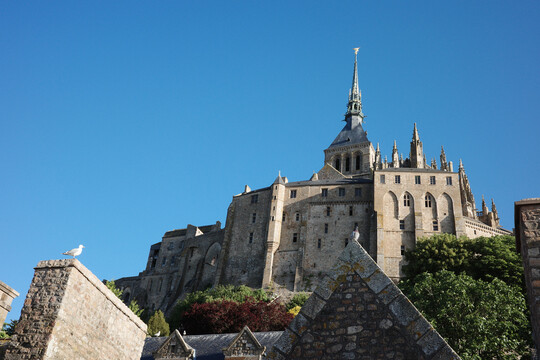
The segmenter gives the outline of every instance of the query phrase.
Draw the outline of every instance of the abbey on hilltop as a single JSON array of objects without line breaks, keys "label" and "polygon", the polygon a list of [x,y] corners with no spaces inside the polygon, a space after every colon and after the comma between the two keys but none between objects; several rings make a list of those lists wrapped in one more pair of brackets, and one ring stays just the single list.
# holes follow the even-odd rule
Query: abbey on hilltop
[{"label": "abbey on hilltop", "polygon": [[228,209],[225,227],[218,223],[200,227],[189,225],[184,229],[168,231],[163,237],[162,241],[151,246],[146,269],[137,276],[117,280],[117,286],[124,289],[125,302],[135,298],[142,307],[167,311],[186,293],[207,288],[219,284],[243,284],[255,288],[268,287],[280,291],[309,291],[313,289],[321,275],[331,266],[348,242],[351,231],[357,226],[360,233],[359,242],[390,278],[400,279],[405,250],[414,248],[418,238],[444,233],[473,237],[511,234],[499,226],[499,219],[493,200],[490,212],[482,198],[482,210],[478,211],[461,159],[457,173],[441,147],[440,164],[433,160],[428,165],[416,123],[413,127],[409,158],[400,157],[395,141],[390,162],[383,158],[378,145],[374,148],[362,126],[364,118],[361,94],[358,86],[357,61],[355,53],[353,77],[345,118],[346,125],[325,151],[324,166],[308,180],[291,182],[280,174],[269,187],[253,190],[247,186],[242,194],[234,196]]}]

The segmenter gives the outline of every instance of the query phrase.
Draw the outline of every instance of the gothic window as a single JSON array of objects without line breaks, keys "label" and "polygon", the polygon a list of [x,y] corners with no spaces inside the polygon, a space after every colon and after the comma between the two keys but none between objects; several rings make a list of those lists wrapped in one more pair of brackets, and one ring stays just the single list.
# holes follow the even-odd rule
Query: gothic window
[{"label": "gothic window", "polygon": [[439,229],[438,221],[437,220],[433,220],[433,231],[438,231]]},{"label": "gothic window", "polygon": [[322,242],[321,239],[318,239],[318,241],[317,245],[318,249],[321,249]]},{"label": "gothic window", "polygon": [[446,177],[446,185],[447,185],[451,186],[452,184],[452,177],[448,176],[450,177]]},{"label": "gothic window", "polygon": [[355,188],[355,197],[360,197],[362,194],[362,189],[360,188]]},{"label": "gothic window", "polygon": [[348,243],[349,243],[349,239],[347,238],[345,238],[344,245],[344,247],[347,247]]},{"label": "gothic window", "polygon": [[327,188],[323,188],[321,191],[321,196],[323,197],[327,197],[328,195],[328,190]]},{"label": "gothic window", "polygon": [[400,230],[404,230],[405,228],[405,221],[403,220],[399,220],[399,226]]},{"label": "gothic window", "polygon": [[351,205],[349,208],[349,216],[353,216],[353,208]]},{"label": "gothic window", "polygon": [[291,241],[296,242],[297,242],[298,238],[298,233],[293,233],[293,240]]},{"label": "gothic window", "polygon": [[282,221],[285,221],[286,220],[286,216],[285,211],[282,215]]},{"label": "gothic window", "polygon": [[336,170],[341,171],[340,160],[341,159],[337,158],[335,160],[335,166],[334,166]]},{"label": "gothic window", "polygon": [[381,184],[385,184],[385,175],[380,175],[380,182]]},{"label": "gothic window", "polygon": [[251,244],[253,242],[253,238],[254,234],[253,232],[250,232],[249,237],[249,243]]},{"label": "gothic window", "polygon": [[409,207],[411,202],[411,198],[410,194],[405,194],[404,197],[404,206]]},{"label": "gothic window", "polygon": [[347,157],[345,160],[345,171],[350,171],[350,157]]},{"label": "gothic window", "polygon": [[395,175],[395,182],[396,184],[400,184],[401,182],[400,175]]},{"label": "gothic window", "polygon": [[300,221],[300,214],[298,213],[295,214],[295,219],[296,221]]},{"label": "gothic window", "polygon": [[356,157],[356,170],[360,170],[361,168],[361,157],[362,156],[358,155]]},{"label": "gothic window", "polygon": [[290,193],[290,198],[296,198],[297,192],[297,190],[291,190]]},{"label": "gothic window", "polygon": [[252,195],[251,198],[251,203],[253,204],[258,202],[258,194],[254,195]]},{"label": "gothic window", "polygon": [[338,195],[341,197],[345,196],[345,188],[339,188],[338,191]]},{"label": "gothic window", "polygon": [[326,209],[326,216],[330,216],[331,212],[331,208],[328,206]]},{"label": "gothic window", "polygon": [[418,175],[416,175],[415,178],[415,184],[421,184],[421,177]]},{"label": "gothic window", "polygon": [[258,214],[254,213],[252,215],[252,223],[255,223],[256,221],[256,215]]},{"label": "gothic window", "polygon": [[430,194],[426,194],[425,199],[425,207],[427,207],[431,208],[432,206],[432,200],[433,200],[431,195]]},{"label": "gothic window", "polygon": [[325,223],[324,226],[324,233],[328,233],[328,229],[329,229],[328,223]]},{"label": "gothic window", "polygon": [[435,185],[436,184],[436,180],[435,176],[430,176],[430,183],[431,185]]}]

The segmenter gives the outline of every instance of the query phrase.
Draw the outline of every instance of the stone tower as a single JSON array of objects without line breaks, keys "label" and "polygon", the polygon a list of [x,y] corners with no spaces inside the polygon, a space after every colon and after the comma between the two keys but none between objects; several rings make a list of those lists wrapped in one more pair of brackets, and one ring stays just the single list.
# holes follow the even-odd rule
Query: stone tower
[{"label": "stone tower", "polygon": [[417,130],[416,123],[414,123],[413,137],[411,142],[410,159],[410,168],[425,168],[425,157],[423,154],[423,145],[419,138],[419,135]]}]

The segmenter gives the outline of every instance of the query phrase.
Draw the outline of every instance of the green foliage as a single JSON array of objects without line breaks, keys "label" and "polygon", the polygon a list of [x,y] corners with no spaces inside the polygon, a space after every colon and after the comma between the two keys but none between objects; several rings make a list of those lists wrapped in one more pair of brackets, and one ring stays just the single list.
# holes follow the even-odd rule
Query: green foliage
[{"label": "green foliage", "polygon": [[510,236],[497,236],[489,238],[482,237],[470,239],[464,237],[457,239],[454,235],[442,234],[418,241],[415,250],[405,252],[405,257],[409,264],[402,268],[407,279],[412,279],[424,272],[435,273],[441,270],[448,270],[457,274],[464,273],[474,278],[488,281],[497,278],[510,285],[519,285],[525,290],[523,266],[520,256],[515,249],[515,238]]},{"label": "green foliage", "polygon": [[159,332],[159,336],[169,336],[170,332],[170,328],[168,323],[166,321],[163,313],[161,310],[157,310],[149,319],[148,324],[147,331],[150,336],[155,336]]},{"label": "green foliage", "polygon": [[309,297],[311,295],[308,293],[302,292],[294,295],[290,301],[288,302],[286,306],[287,310],[291,310],[293,308],[297,307],[302,307]]},{"label": "green foliage", "polygon": [[213,288],[188,294],[185,299],[177,303],[171,313],[169,320],[172,329],[176,329],[180,327],[183,315],[187,311],[196,303],[201,304],[217,301],[230,301],[238,303],[243,303],[249,298],[266,302],[271,301],[268,293],[261,289],[255,290],[243,285],[239,286],[227,285],[219,285]]},{"label": "green foliage", "polygon": [[417,275],[414,280],[410,279],[401,282],[400,286],[403,291],[454,349],[464,360],[495,359],[516,359],[528,354],[532,338],[525,298],[519,287],[509,285],[495,277],[489,281],[476,280],[470,276],[463,274],[458,275],[449,271],[443,270],[433,274],[425,273]]},{"label": "green foliage", "polygon": [[[114,294],[116,296],[123,301],[122,297],[121,297],[123,293],[123,290],[117,288],[114,280],[110,280],[112,281],[106,281],[105,284],[109,290],[111,290]],[[138,303],[134,300],[130,300],[132,301],[127,305],[130,310],[136,315],[140,317],[144,310],[140,308]]]},{"label": "green foliage", "polygon": [[7,339],[11,337],[15,332],[15,328],[19,321],[17,320],[12,320],[8,323],[4,323],[1,330],[0,331],[0,339]]},{"label": "green foliage", "polygon": [[105,286],[106,284],[107,288],[113,292],[115,296],[116,296],[121,299],[121,295],[123,294],[123,290],[117,288],[114,280],[110,280],[112,281],[106,281]]}]

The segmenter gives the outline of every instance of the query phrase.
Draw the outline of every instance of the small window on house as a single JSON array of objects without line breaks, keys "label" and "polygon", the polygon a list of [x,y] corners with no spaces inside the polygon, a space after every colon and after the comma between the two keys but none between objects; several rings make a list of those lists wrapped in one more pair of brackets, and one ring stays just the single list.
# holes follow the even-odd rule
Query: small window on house
[{"label": "small window on house", "polygon": [[412,206],[410,205],[411,201],[411,197],[410,194],[405,194],[404,197],[404,206],[409,207],[407,206]]},{"label": "small window on house", "polygon": [[347,238],[345,238],[344,245],[344,247],[347,247],[348,243],[349,243],[349,239]]},{"label": "small window on house", "polygon": [[358,155],[356,157],[356,170],[360,170],[361,168],[361,157],[362,156]]},{"label": "small window on house", "polygon": [[275,217],[273,216],[271,216],[271,221],[274,221],[275,219]]},{"label": "small window on house", "polygon": [[400,175],[395,175],[395,182],[396,184],[400,184],[401,182]]},{"label": "small window on house", "polygon": [[324,233],[328,233],[328,227],[329,229],[328,223],[325,223],[324,226]]},{"label": "small window on house", "polygon": [[286,219],[286,215],[284,212],[282,215],[282,221],[285,221]]},{"label": "small window on house", "polygon": [[405,228],[405,221],[403,220],[399,220],[399,226],[400,230],[404,230]]},{"label": "small window on house", "polygon": [[401,255],[403,256],[405,253],[405,246],[402,245],[400,248]]},{"label": "small window on house", "polygon": [[380,175],[380,182],[381,184],[385,184],[385,175]]},{"label": "small window on house", "polygon": [[297,190],[291,190],[290,193],[290,198],[296,198],[297,192]]},{"label": "small window on house", "polygon": [[254,234],[255,233],[251,232],[249,234],[249,243],[251,244],[253,242],[253,238]]},{"label": "small window on house", "polygon": [[360,188],[355,188],[355,197],[360,197],[362,194],[362,189]]},{"label": "small window on house", "polygon": [[452,184],[452,177],[448,176],[447,178],[446,176],[446,185],[447,185],[451,186]]},{"label": "small window on house", "polygon": [[254,213],[252,215],[252,223],[255,223],[256,221],[256,215],[258,214]]},{"label": "small window on house", "polygon": [[431,185],[435,185],[436,184],[436,180],[435,176],[430,176],[430,183]]},{"label": "small window on house", "polygon": [[162,267],[164,267],[166,265],[167,259],[165,256],[162,261]]},{"label": "small window on house", "polygon": [[421,184],[421,179],[420,175],[416,175],[415,178],[415,184]]},{"label": "small window on house", "polygon": [[300,214],[298,213],[295,214],[295,219],[296,221],[300,221]]},{"label": "small window on house", "polygon": [[426,194],[425,199],[425,207],[427,207],[431,208],[432,206],[432,196],[430,194]]},{"label": "small window on house", "polygon": [[254,195],[252,195],[251,198],[251,203],[253,204],[258,202],[258,194]]},{"label": "small window on house", "polygon": [[330,216],[331,212],[331,208],[329,207],[327,207],[326,210],[326,216]]},{"label": "small window on house", "polygon": [[338,191],[338,195],[341,197],[345,196],[345,188],[339,188]]},{"label": "small window on house", "polygon": [[320,249],[321,249],[322,242],[321,239],[318,239],[317,248]]},{"label": "small window on house", "polygon": [[477,233],[475,229],[474,232],[475,236]]},{"label": "small window on house", "polygon": [[345,161],[345,171],[350,171],[350,157],[347,157]]},{"label": "small window on house", "polygon": [[298,234],[297,233],[293,233],[293,242],[297,242],[298,238]]},{"label": "small window on house", "polygon": [[438,221],[437,220],[433,220],[433,231],[438,231],[439,229]]},{"label": "small window on house", "polygon": [[323,188],[322,190],[321,188],[321,196],[323,197],[327,197],[328,195],[328,190],[327,188]]},{"label": "small window on house", "polygon": [[349,208],[349,216],[353,216],[353,208],[351,205]]},{"label": "small window on house", "polygon": [[335,161],[334,165],[335,164],[334,168],[339,171],[341,171],[341,167],[340,160],[341,159],[337,158],[336,157]]}]

